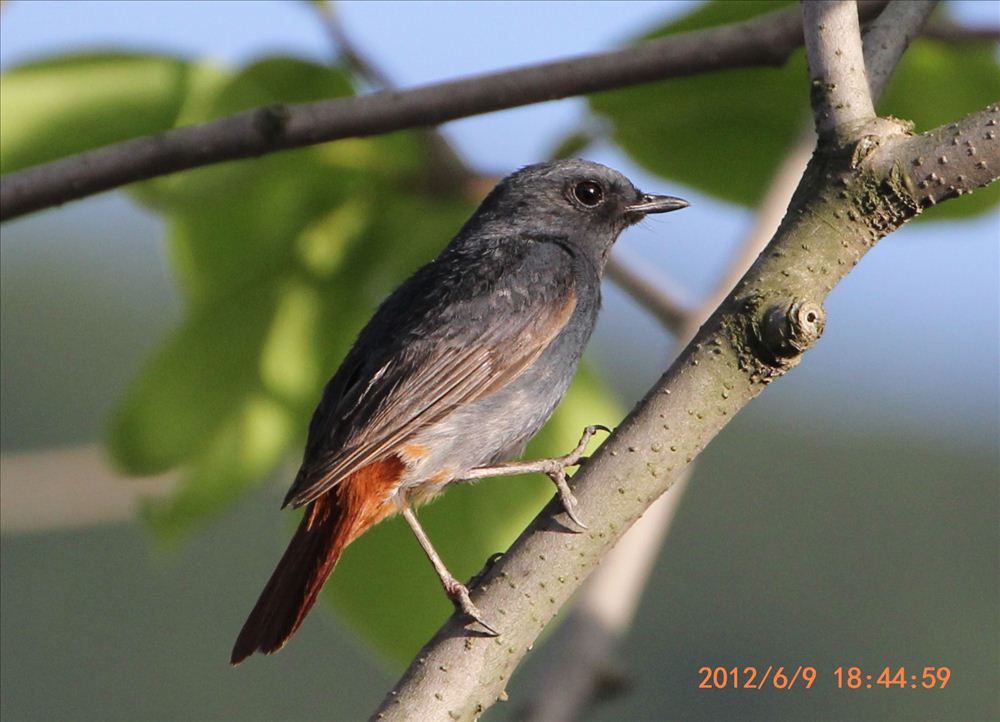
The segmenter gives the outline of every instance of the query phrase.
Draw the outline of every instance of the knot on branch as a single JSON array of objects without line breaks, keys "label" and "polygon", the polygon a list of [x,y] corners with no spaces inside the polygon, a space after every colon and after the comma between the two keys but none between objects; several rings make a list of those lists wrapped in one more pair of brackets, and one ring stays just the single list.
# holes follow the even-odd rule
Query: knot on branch
[{"label": "knot on branch", "polygon": [[821,305],[814,302],[795,299],[780,301],[769,305],[763,310],[763,299],[759,297],[745,300],[744,312],[739,316],[740,339],[734,339],[738,350],[740,368],[747,372],[753,383],[767,384],[797,364],[803,352],[813,345],[821,336],[825,326],[826,315]]},{"label": "knot on branch", "polygon": [[843,149],[850,152],[849,172],[841,179],[842,190],[840,196],[851,198],[851,207],[847,214],[849,221],[860,221],[866,232],[864,242],[869,247],[919,213],[921,208],[914,198],[915,187],[910,175],[893,157],[896,148],[913,134],[913,123],[892,118],[876,118],[867,122],[864,129],[852,146]]},{"label": "knot on branch", "polygon": [[816,342],[822,334],[825,324],[825,312],[819,304],[809,301],[793,301],[787,304],[771,306],[764,314],[760,328],[759,340],[775,364],[787,368],[796,363],[801,354]]},{"label": "knot on branch", "polygon": [[274,104],[259,108],[253,112],[252,124],[255,130],[266,140],[271,141],[282,135],[290,119],[291,115],[289,108],[283,104]]}]

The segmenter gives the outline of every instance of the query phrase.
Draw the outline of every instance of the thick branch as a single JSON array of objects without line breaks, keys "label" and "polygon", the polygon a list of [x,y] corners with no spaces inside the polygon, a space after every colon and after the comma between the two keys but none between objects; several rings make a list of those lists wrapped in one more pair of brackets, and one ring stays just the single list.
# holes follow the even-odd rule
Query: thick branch
[{"label": "thick branch", "polygon": [[914,204],[920,211],[948,199],[969,193],[994,181],[1000,174],[1000,104],[996,103],[959,121],[907,139],[888,148],[878,154],[882,173],[891,173],[902,187],[899,191],[906,202]]},{"label": "thick branch", "polygon": [[[134,182],[186,169],[349,137],[369,136],[403,129],[440,124],[450,120],[518,106],[633,85],[666,78],[755,65],[781,65],[803,41],[799,8],[789,8],[763,15],[749,21],[676,35],[619,50],[400,91],[385,91],[369,95],[297,105],[281,105],[255,109],[234,116],[115,144],[6,175],[0,182],[0,221]],[[875,16],[885,3],[873,1],[862,6],[866,17]]]},{"label": "thick branch", "polygon": [[569,615],[546,643],[553,648],[551,655],[558,662],[546,668],[534,682],[532,697],[518,718],[519,722],[560,722],[584,718],[587,710],[609,686],[607,682],[616,676],[612,656],[632,623],[649,575],[654,567],[662,545],[679,505],[693,467],[689,467],[667,494],[655,501],[608,554],[587,581]]},{"label": "thick branch", "polygon": [[[513,671],[544,627],[608,550],[655,499],[668,489],[697,454],[764,386],[795,365],[822,332],[824,322],[823,299],[877,240],[912,218],[919,206],[905,195],[909,185],[900,169],[912,151],[947,138],[947,128],[912,138],[899,122],[877,119],[857,129],[853,144],[823,144],[814,155],[782,223],[772,242],[668,371],[574,478],[578,510],[592,524],[586,533],[572,533],[558,501],[552,501],[473,590],[475,604],[491,619],[501,620],[501,637],[481,638],[467,631],[461,619],[453,618],[428,643],[373,718],[395,720],[421,719],[474,720],[502,695]],[[956,124],[956,128],[986,130],[999,111],[994,107]]]},{"label": "thick branch", "polygon": [[839,132],[852,133],[851,127],[873,118],[875,114],[866,77],[858,16],[854,0],[809,0],[802,4],[806,49],[811,81],[811,96],[817,131],[821,137]]}]

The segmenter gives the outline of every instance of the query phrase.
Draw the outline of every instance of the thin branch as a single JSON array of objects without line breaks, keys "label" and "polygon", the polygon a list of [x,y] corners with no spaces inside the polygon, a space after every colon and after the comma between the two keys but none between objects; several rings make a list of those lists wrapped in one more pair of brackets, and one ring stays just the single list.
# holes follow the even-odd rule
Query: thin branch
[{"label": "thin branch", "polygon": [[960,24],[944,19],[930,21],[925,27],[922,35],[927,38],[955,44],[994,44],[1000,42],[1000,27],[972,27]]},{"label": "thin branch", "polygon": [[843,133],[849,136],[853,133],[852,127],[876,117],[866,77],[858,16],[854,0],[809,0],[802,4],[806,51],[810,70],[811,96],[817,131],[820,136]]},{"label": "thin branch", "polygon": [[356,74],[362,78],[372,87],[378,89],[389,89],[395,85],[376,63],[371,60],[360,48],[353,43],[343,26],[338,8],[332,0],[312,0],[311,4],[315,10],[340,59],[348,65]]},{"label": "thin branch", "polygon": [[677,298],[678,294],[665,289],[662,282],[654,282],[617,256],[612,255],[606,266],[606,275],[659,321],[666,330],[676,335],[686,326],[692,313],[690,306]]},{"label": "thin branch", "polygon": [[[187,169],[345,138],[370,136],[408,128],[422,127],[498,110],[664,79],[720,70],[761,65],[781,65],[802,42],[801,11],[796,7],[775,11],[744,22],[674,35],[623,49],[416,88],[296,105],[279,105],[255,109],[207,123],[180,128],[116,144],[12,173],[0,179],[0,220],[5,220],[138,181]],[[886,3],[872,2],[862,5],[866,17],[874,17]]]},{"label": "thin branch", "polygon": [[900,58],[911,42],[919,33],[937,4],[937,0],[893,0],[878,18],[872,22],[864,35],[864,59],[871,97],[876,99],[881,96],[888,81]]}]

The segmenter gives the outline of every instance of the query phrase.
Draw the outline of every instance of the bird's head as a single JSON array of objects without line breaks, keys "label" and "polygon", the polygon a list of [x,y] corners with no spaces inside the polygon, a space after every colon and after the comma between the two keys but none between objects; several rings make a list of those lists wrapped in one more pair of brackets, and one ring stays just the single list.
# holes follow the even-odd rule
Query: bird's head
[{"label": "bird's head", "polygon": [[650,214],[663,213],[687,207],[688,202],[672,196],[647,194],[638,190],[627,177],[615,170],[594,162],[583,160],[561,160],[527,166],[504,178],[485,199],[470,223],[482,228],[488,228],[491,234],[561,238],[573,246],[604,259],[621,232]]}]

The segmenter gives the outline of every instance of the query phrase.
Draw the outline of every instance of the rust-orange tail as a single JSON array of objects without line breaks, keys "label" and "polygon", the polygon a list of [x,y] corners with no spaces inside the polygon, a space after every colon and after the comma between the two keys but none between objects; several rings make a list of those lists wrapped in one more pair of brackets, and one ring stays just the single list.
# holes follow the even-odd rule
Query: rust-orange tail
[{"label": "rust-orange tail", "polygon": [[357,471],[332,490],[309,505],[296,532],[240,632],[231,654],[231,664],[236,665],[257,651],[269,654],[281,649],[297,630],[315,602],[324,583],[333,570],[346,546],[361,533],[392,511],[391,506],[385,503],[388,493],[398,480],[403,465],[394,456],[385,461],[376,462]]}]

